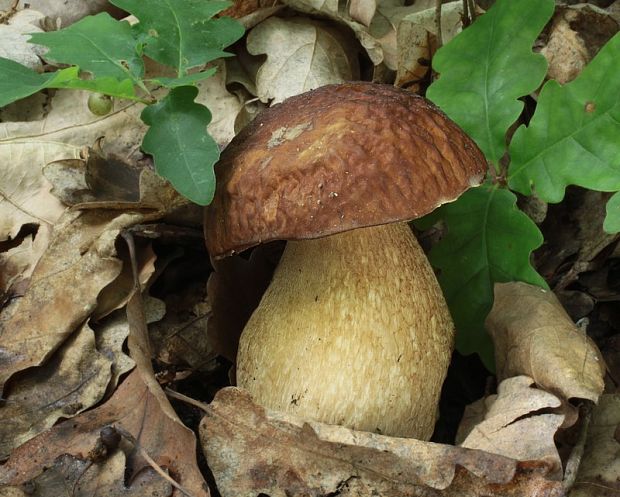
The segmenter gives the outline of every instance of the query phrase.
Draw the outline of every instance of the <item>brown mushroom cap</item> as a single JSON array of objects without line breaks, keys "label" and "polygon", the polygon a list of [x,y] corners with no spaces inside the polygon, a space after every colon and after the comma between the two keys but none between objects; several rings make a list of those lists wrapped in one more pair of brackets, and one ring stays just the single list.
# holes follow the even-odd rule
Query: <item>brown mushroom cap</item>
[{"label": "brown mushroom cap", "polygon": [[482,182],[487,166],[484,156],[472,140],[431,102],[411,92],[388,85],[357,82],[325,86],[291,98],[264,111],[233,140],[224,151],[216,168],[217,186],[213,202],[207,209],[205,223],[207,246],[212,257],[220,257],[267,241],[279,239],[296,240],[320,237],[358,228],[414,219],[429,213],[441,204],[455,200],[463,191]]}]

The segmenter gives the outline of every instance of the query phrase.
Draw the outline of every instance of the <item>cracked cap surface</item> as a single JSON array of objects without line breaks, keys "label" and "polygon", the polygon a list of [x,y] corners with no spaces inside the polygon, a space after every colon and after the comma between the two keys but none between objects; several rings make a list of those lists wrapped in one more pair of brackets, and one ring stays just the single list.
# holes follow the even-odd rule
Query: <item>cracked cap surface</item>
[{"label": "cracked cap surface", "polygon": [[206,210],[205,231],[208,251],[214,257],[220,257],[249,248],[260,243],[278,239],[295,240],[321,237],[357,228],[415,219],[432,211],[440,205],[454,200],[469,187],[479,185],[488,169],[483,154],[469,137],[431,102],[411,92],[388,85],[357,82],[325,86],[291,98],[262,112],[230,142],[216,167],[217,185],[214,200]]}]

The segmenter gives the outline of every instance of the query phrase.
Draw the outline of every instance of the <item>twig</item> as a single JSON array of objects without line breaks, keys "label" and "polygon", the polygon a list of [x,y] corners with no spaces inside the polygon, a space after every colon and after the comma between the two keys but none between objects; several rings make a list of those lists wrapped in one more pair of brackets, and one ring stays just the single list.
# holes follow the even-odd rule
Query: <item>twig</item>
[{"label": "twig", "polygon": [[442,44],[442,35],[441,18],[442,0],[435,0],[435,22],[437,41],[437,49],[441,48]]},{"label": "twig", "polygon": [[191,493],[178,483],[159,466],[149,455],[144,448],[142,448],[140,444],[134,436],[123,428],[119,426],[114,426],[114,429],[126,439],[133,444],[135,448],[139,453],[158,474],[179,491],[188,497],[195,497]]},{"label": "twig", "polygon": [[462,0],[463,6],[463,11],[462,20],[463,28],[467,27],[470,23],[469,10],[469,4],[468,0]]},{"label": "twig", "polygon": [[0,12],[0,24],[5,24],[16,12],[18,7],[19,1],[20,0],[13,0],[13,2],[11,6],[10,6],[8,10]]},{"label": "twig", "polygon": [[206,412],[208,406],[206,404],[191,398],[173,390],[167,387],[164,390],[167,396],[186,403],[193,406],[198,408],[205,412]]},{"label": "twig", "polygon": [[476,7],[475,0],[466,0],[467,3],[468,1],[469,9],[470,24],[474,22],[475,21],[477,16],[476,11]]},{"label": "twig", "polygon": [[587,438],[588,431],[592,416],[593,404],[591,403],[585,403],[580,409],[582,416],[582,422],[576,443],[567,461],[562,485],[566,494],[572,488],[575,483],[579,467],[582,459]]}]

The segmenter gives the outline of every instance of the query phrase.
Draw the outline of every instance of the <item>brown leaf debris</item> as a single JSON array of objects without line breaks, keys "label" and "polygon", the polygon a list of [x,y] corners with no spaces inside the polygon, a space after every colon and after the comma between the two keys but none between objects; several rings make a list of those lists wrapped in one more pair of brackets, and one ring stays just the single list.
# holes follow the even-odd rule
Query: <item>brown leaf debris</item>
[{"label": "brown leaf debris", "polygon": [[521,462],[481,451],[356,431],[339,426],[304,421],[293,416],[269,412],[254,404],[247,393],[234,387],[220,391],[209,407],[200,427],[201,443],[221,494],[225,497],[245,497],[267,495],[271,497],[300,496],[355,495],[359,497],[382,495],[394,497],[403,496],[505,497],[514,496],[561,496],[561,483],[549,479],[550,465],[542,461]]},{"label": "brown leaf debris", "polygon": [[595,403],[603,391],[605,368],[603,359],[595,344],[582,332],[575,325],[552,292],[525,283],[518,282],[496,284],[494,305],[486,321],[486,326],[494,341],[498,380],[520,375],[530,376],[539,387],[555,394],[566,400],[573,398],[589,399]]}]

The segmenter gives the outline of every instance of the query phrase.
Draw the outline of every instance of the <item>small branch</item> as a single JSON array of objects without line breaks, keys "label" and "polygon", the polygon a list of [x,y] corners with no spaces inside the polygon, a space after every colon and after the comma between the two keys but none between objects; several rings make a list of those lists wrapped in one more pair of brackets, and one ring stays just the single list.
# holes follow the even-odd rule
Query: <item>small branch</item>
[{"label": "small branch", "polygon": [[167,396],[186,403],[193,406],[198,408],[203,411],[206,412],[208,406],[206,404],[191,398],[180,393],[170,389],[167,386],[164,390]]},{"label": "small branch", "polygon": [[13,0],[13,2],[11,6],[10,6],[8,10],[0,12],[0,24],[4,24],[7,23],[10,18],[16,13],[18,8],[19,0]]},{"label": "small branch", "polygon": [[442,35],[441,18],[442,0],[435,0],[435,23],[437,42],[437,49],[441,48],[442,44]]},{"label": "small branch", "polygon": [[188,497],[195,497],[191,493],[173,479],[159,466],[141,446],[132,434],[119,426],[114,426],[114,429],[126,439],[133,444],[135,448],[138,452],[157,473],[175,488]]},{"label": "small branch", "polygon": [[469,8],[469,14],[470,24],[474,22],[475,21],[477,16],[476,13],[476,7],[475,0],[466,0],[464,1],[468,2]]},{"label": "small branch", "polygon": [[470,22],[469,8],[469,4],[468,0],[462,0],[463,5],[463,9],[462,22],[463,28],[469,26]]},{"label": "small branch", "polygon": [[592,416],[593,407],[592,403],[588,403],[580,407],[580,411],[582,418],[582,424],[579,432],[577,441],[566,463],[566,467],[562,484],[565,494],[574,486],[578,472],[582,459],[587,438],[588,431]]}]

